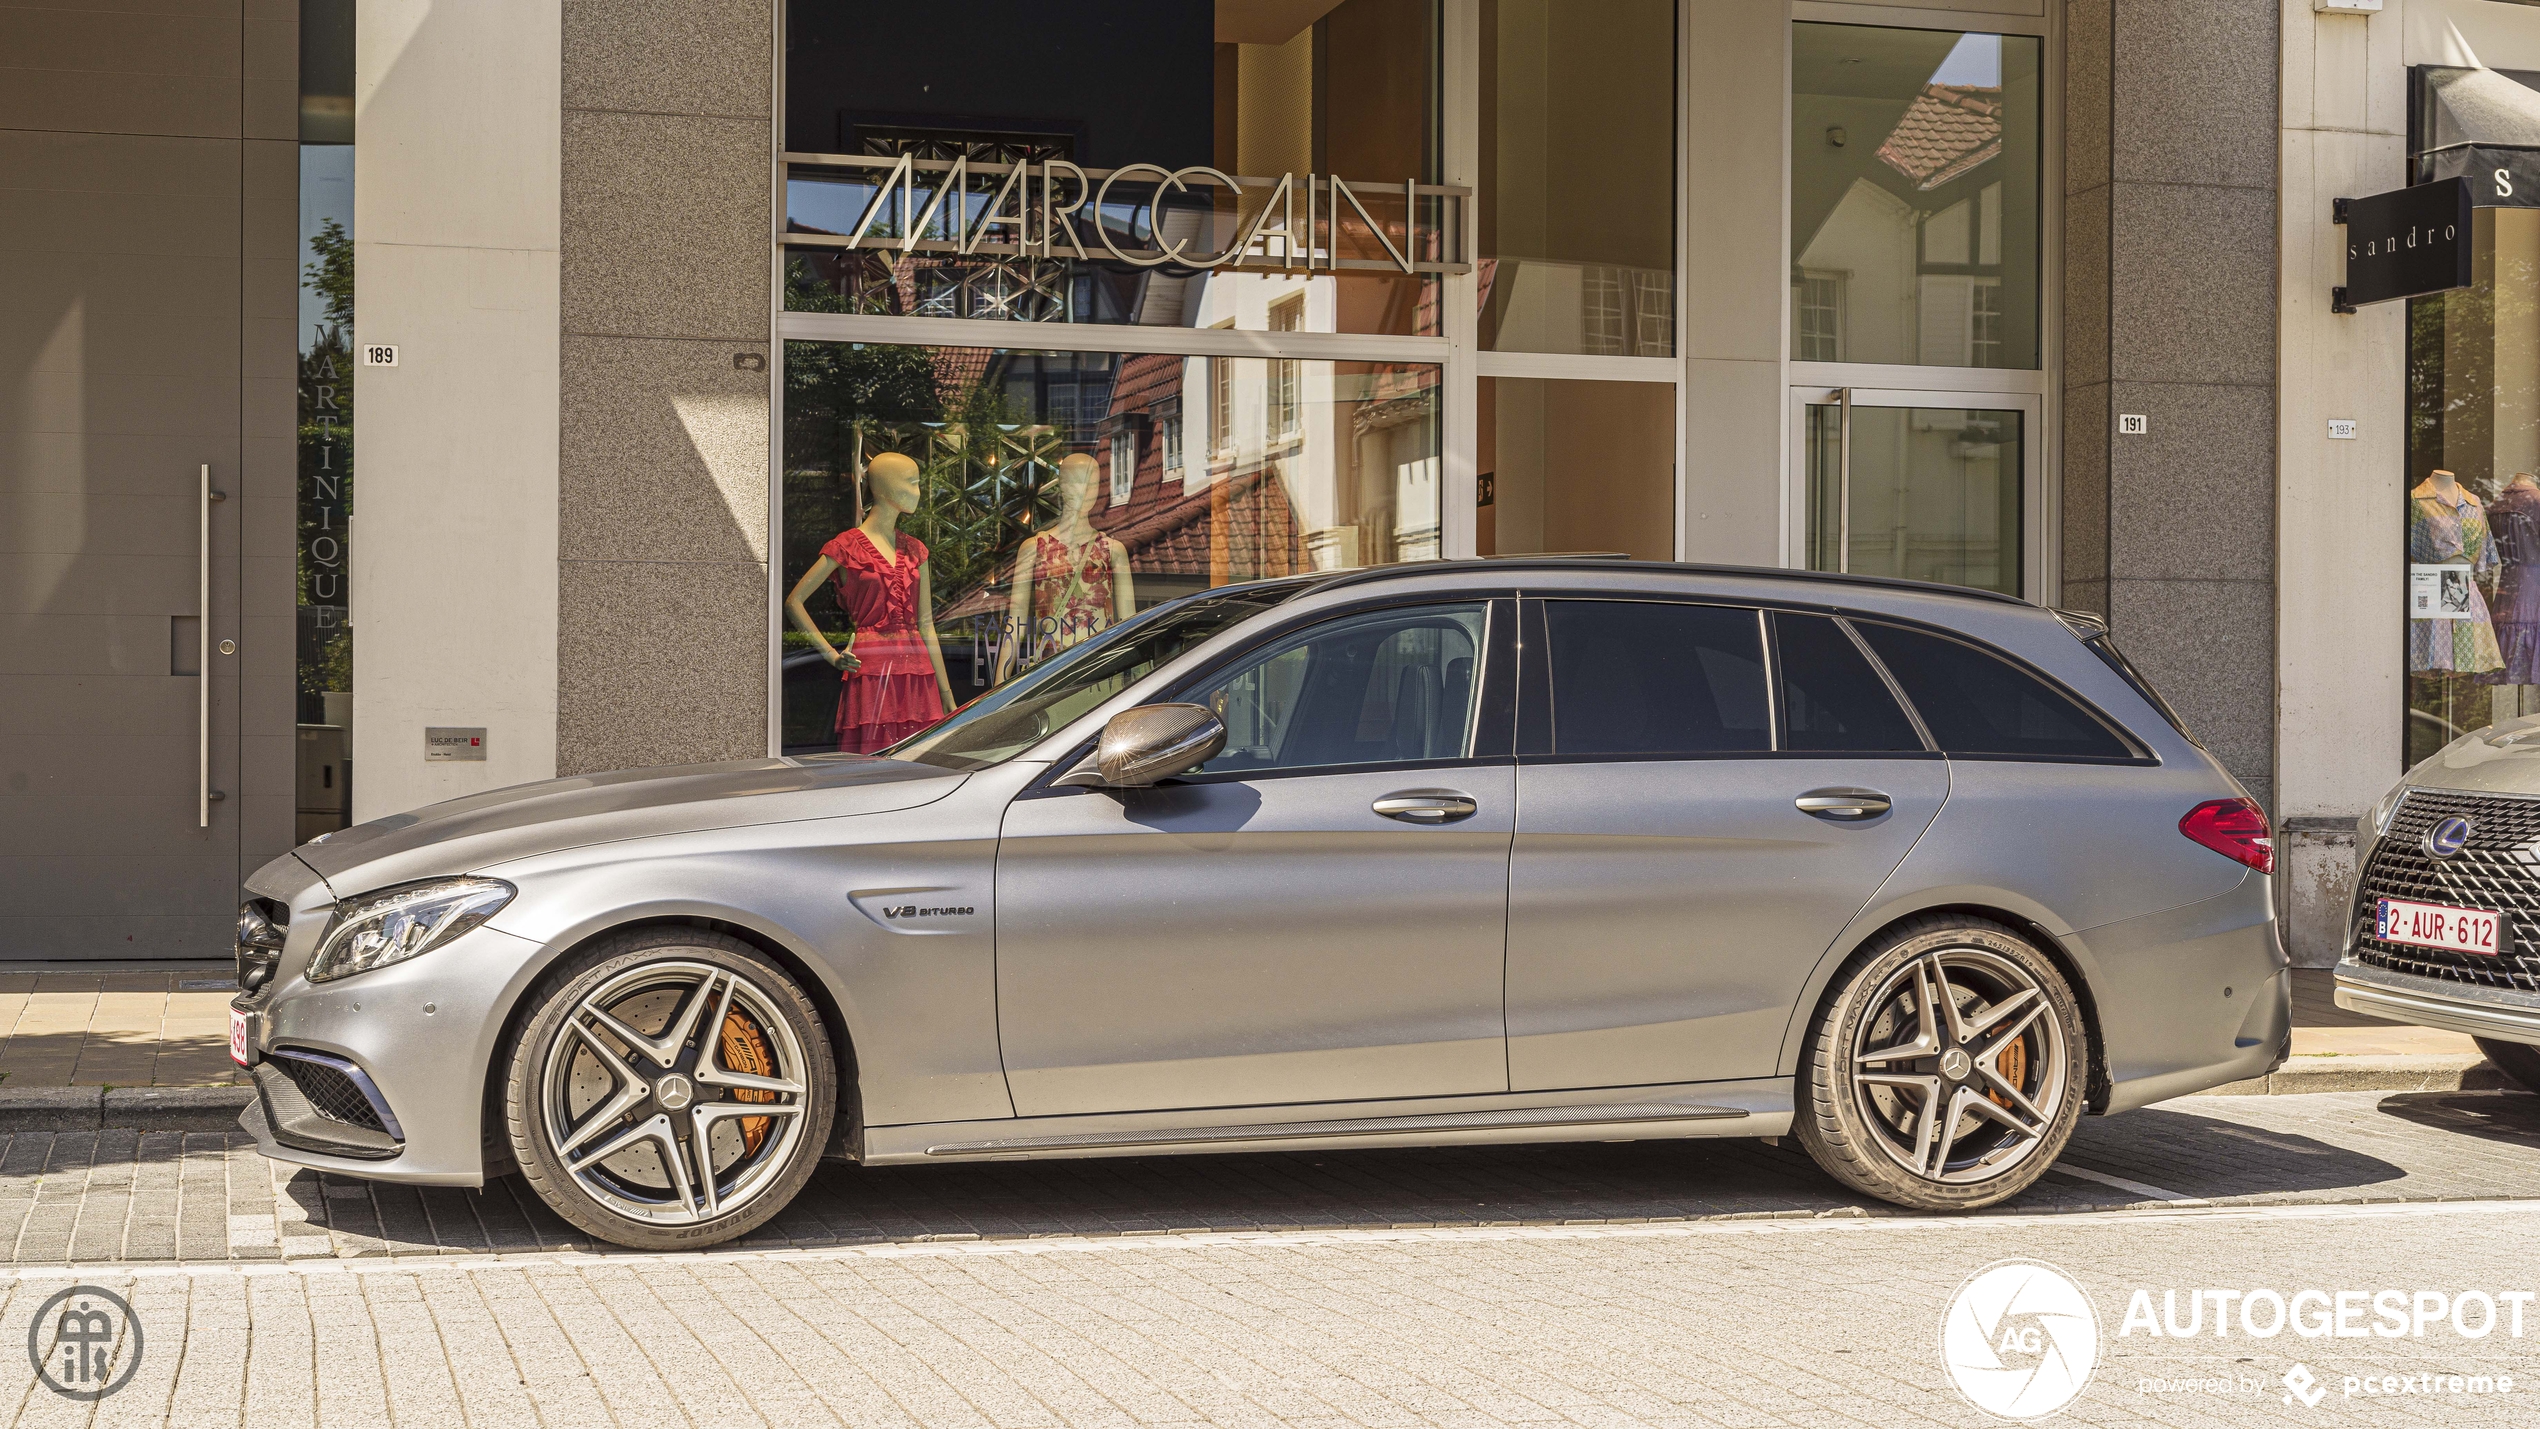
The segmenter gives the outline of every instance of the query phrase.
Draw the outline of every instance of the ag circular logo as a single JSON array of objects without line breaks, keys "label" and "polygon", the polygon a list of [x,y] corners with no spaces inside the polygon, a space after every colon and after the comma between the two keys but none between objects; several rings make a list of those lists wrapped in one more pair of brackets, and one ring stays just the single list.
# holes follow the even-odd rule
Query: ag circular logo
[{"label": "ag circular logo", "polygon": [[1977,1409],[2007,1420],[2031,1420],[2051,1414],[2068,1405],[2089,1381],[2099,1355],[2099,1328],[2091,1301],[2075,1282],[2052,1266],[2025,1260],[2006,1260],[1984,1267],[1962,1283],[1945,1312],[1940,1336],[1942,1357],[1957,1388]]},{"label": "ag circular logo", "polygon": [[2426,853],[2437,859],[2447,859],[2461,852],[2470,840],[2472,824],[2464,817],[2452,816],[2439,821],[2428,830],[2423,839],[2423,847]]},{"label": "ag circular logo", "polygon": [[37,1312],[28,1330],[28,1354],[40,1381],[56,1394],[75,1400],[100,1400],[130,1382],[141,1359],[144,1342],[142,1326],[126,1301],[111,1291],[88,1285],[75,1285],[52,1296]]}]

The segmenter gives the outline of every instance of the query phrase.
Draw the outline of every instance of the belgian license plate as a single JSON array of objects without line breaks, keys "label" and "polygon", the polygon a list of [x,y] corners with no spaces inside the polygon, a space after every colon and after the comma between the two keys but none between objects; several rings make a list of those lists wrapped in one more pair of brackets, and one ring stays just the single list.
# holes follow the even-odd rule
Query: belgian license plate
[{"label": "belgian license plate", "polygon": [[243,1067],[249,1065],[248,1052],[248,1023],[247,1014],[234,1008],[230,1010],[229,1050],[234,1062]]},{"label": "belgian license plate", "polygon": [[2491,911],[2422,904],[2383,898],[2377,904],[2375,937],[2386,942],[2492,956],[2500,955],[2501,915]]}]

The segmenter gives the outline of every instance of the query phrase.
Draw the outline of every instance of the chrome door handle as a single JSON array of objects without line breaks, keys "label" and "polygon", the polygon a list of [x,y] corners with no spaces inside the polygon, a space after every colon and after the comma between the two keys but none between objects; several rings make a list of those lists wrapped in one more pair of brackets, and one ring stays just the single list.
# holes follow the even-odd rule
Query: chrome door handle
[{"label": "chrome door handle", "polygon": [[1464,819],[1476,813],[1479,805],[1473,798],[1455,791],[1437,790],[1408,790],[1377,798],[1370,807],[1379,815],[1408,822],[1433,825]]},{"label": "chrome door handle", "polygon": [[200,465],[200,514],[198,532],[198,641],[197,664],[198,694],[198,827],[208,828],[211,803],[224,797],[211,788],[211,710],[212,666],[209,657],[212,649],[211,592],[212,504],[225,500],[227,493],[213,489],[211,465]]},{"label": "chrome door handle", "polygon": [[1794,803],[1801,812],[1825,819],[1848,821],[1866,820],[1889,812],[1893,804],[1888,796],[1874,790],[1856,789],[1818,789],[1800,795]]}]

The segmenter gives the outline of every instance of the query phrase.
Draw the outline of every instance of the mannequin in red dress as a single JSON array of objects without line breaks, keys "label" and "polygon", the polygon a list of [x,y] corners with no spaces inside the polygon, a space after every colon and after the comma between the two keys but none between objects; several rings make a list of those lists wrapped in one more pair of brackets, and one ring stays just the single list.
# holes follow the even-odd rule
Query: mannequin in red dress
[{"label": "mannequin in red dress", "polygon": [[[843,752],[867,753],[883,749],[941,720],[955,704],[933,619],[926,546],[916,538],[896,533],[897,521],[920,504],[921,473],[914,459],[888,452],[867,464],[868,514],[858,526],[833,538],[787,597],[788,616],[844,674],[836,726]],[[808,596],[835,573],[837,602],[854,626],[845,649],[833,647],[804,607]]]}]

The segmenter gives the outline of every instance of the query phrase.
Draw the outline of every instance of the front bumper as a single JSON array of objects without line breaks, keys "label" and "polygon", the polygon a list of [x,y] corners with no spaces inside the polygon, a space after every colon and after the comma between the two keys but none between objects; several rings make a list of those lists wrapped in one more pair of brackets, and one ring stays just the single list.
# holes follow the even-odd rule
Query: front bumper
[{"label": "front bumper", "polygon": [[2364,965],[2350,956],[2336,967],[2334,1001],[2341,1008],[2368,1016],[2498,1040],[2540,1045],[2540,995],[2414,976]]},{"label": "front bumper", "polygon": [[365,1074],[398,1128],[390,1144],[347,1135],[343,1125],[300,1119],[311,1108],[293,1083],[269,1065],[256,1065],[260,1097],[239,1122],[267,1158],[351,1176],[416,1184],[475,1186],[484,1182],[483,1109],[488,1071],[509,1010],[539,963],[540,944],[480,926],[411,961],[325,983],[307,982],[303,958],[286,958],[285,971],[266,987],[231,1004],[246,1016],[250,1064],[263,1064],[273,1048],[288,1047],[344,1060]]}]

